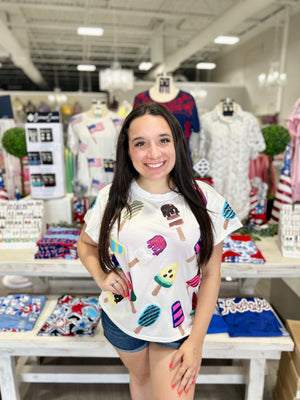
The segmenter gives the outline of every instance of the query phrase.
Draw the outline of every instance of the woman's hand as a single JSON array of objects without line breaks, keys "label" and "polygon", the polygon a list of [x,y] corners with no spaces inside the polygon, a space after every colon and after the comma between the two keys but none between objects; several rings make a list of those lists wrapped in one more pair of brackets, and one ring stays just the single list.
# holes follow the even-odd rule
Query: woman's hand
[{"label": "woman's hand", "polygon": [[194,343],[189,337],[181,346],[174,355],[170,364],[170,368],[176,371],[175,375],[172,381],[172,385],[173,389],[178,384],[178,391],[179,395],[184,391],[188,393],[190,386],[196,382],[197,377],[199,374],[202,358],[202,344]]},{"label": "woman's hand", "polygon": [[105,277],[101,283],[101,289],[104,291],[109,291],[123,296],[124,297],[128,297],[129,295],[129,290],[133,288],[123,271],[119,270],[115,270],[108,273]]}]

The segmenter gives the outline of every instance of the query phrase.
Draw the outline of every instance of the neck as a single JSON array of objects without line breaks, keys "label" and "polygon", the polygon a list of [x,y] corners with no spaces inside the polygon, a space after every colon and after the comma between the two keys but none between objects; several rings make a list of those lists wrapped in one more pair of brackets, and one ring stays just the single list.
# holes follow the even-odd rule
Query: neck
[{"label": "neck", "polygon": [[171,189],[168,184],[168,180],[148,180],[140,176],[136,180],[137,184],[144,190],[152,194],[163,194],[167,193],[171,191],[173,186],[172,184]]},{"label": "neck", "polygon": [[170,76],[158,76],[156,80],[155,84],[151,89],[150,87],[149,93],[152,99],[152,100],[160,102],[167,102],[172,100],[178,95],[179,91],[179,89],[175,86],[173,82],[173,78]]},{"label": "neck", "polygon": [[106,116],[108,114],[109,110],[108,110],[106,105],[102,103],[103,104],[93,104],[92,107],[84,114],[91,118],[102,118]]}]

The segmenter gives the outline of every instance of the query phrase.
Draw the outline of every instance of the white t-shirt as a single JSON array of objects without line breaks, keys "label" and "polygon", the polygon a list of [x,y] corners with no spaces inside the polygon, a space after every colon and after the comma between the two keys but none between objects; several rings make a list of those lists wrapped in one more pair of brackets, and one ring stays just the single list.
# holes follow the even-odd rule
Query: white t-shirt
[{"label": "white t-shirt", "polygon": [[[193,214],[181,194],[172,191],[165,194],[152,194],[141,189],[136,182],[132,182],[129,200],[132,212],[130,217],[127,212],[123,211],[119,233],[115,223],[110,240],[110,246],[114,259],[133,285],[133,289],[128,297],[117,296],[109,292],[102,292],[99,299],[101,306],[111,319],[121,330],[130,335],[145,340],[159,342],[166,342],[175,341],[190,334],[193,322],[200,281],[195,253],[198,253],[200,233],[198,224]],[[214,246],[222,241],[227,235],[242,225],[223,197],[218,194],[213,188],[202,182],[198,182],[207,202],[207,208],[210,212],[214,228]],[[93,207],[85,216],[86,232],[97,244],[102,216],[107,202],[110,186],[108,184],[98,195]]]}]

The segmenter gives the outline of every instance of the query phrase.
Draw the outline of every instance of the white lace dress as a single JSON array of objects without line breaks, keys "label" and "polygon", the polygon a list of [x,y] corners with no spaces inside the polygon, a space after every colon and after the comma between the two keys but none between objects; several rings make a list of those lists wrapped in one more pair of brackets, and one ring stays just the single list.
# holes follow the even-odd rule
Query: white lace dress
[{"label": "white lace dress", "polygon": [[219,105],[212,111],[205,114],[200,117],[201,125],[201,157],[207,158],[210,164],[210,169],[209,173],[213,179],[215,189],[226,198],[241,220],[248,216],[250,208],[250,191],[249,166],[250,158],[255,159],[266,147],[262,133],[257,120],[251,113],[243,111],[241,107],[236,104],[236,109],[234,114],[230,119],[226,119],[220,111]]}]

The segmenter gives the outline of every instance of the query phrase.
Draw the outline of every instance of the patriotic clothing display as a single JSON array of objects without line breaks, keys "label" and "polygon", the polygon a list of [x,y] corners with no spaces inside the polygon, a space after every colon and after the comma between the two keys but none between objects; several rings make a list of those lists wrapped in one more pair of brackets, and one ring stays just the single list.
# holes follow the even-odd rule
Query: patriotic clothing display
[{"label": "patriotic clothing display", "polygon": [[249,163],[250,157],[254,159],[266,148],[264,138],[256,118],[251,114],[245,111],[236,103],[236,110],[232,117],[228,119],[223,115],[219,105],[213,110],[200,117],[201,129],[201,147],[204,153],[200,155],[209,161],[210,169],[209,173],[213,180],[215,189],[227,199],[237,214],[240,219],[247,218],[250,208],[250,196]]},{"label": "patriotic clothing display", "polygon": [[275,198],[273,204],[271,215],[271,221],[278,222],[280,216],[280,212],[282,205],[287,204],[292,204],[292,186],[291,181],[290,158],[291,160],[290,153],[290,144],[288,144],[285,151],[284,165],[281,171],[280,179],[278,183]]},{"label": "patriotic clothing display", "polygon": [[0,167],[0,199],[7,200],[8,200],[8,194],[5,188],[3,178],[2,171]]},{"label": "patriotic clothing display", "polygon": [[217,302],[222,316],[228,328],[228,333],[230,337],[271,337],[288,335],[286,330],[274,312],[271,306],[264,298],[252,297],[246,298],[236,297],[234,298],[219,298]]},{"label": "patriotic clothing display", "polygon": [[[189,334],[193,323],[197,300],[197,296],[201,280],[195,255],[201,250],[201,235],[197,221],[181,194],[174,191],[163,194],[152,194],[140,188],[138,184],[134,181],[131,186],[128,202],[131,211],[124,209],[121,216],[119,231],[116,223],[113,227],[110,239],[110,248],[117,266],[122,269],[133,287],[127,299],[109,292],[102,292],[99,299],[101,306],[112,321],[127,334],[144,340],[164,342],[175,341]],[[204,196],[213,223],[214,245],[218,244],[229,234],[242,225],[224,198],[206,183],[199,181],[197,183]],[[99,193],[92,209],[88,211],[85,220],[87,226],[85,231],[94,242],[98,242],[99,232],[102,216],[107,202],[110,185],[106,185]]]},{"label": "patriotic clothing display", "polygon": [[255,178],[251,179],[250,184],[251,182],[250,203],[250,208],[249,217],[250,225],[254,225],[256,227],[268,222],[266,217],[268,216],[266,212],[267,208],[267,198],[268,184],[261,179],[260,177],[256,176]]},{"label": "patriotic clothing display", "polygon": [[229,235],[224,239],[223,244],[222,262],[250,263],[260,264],[265,263],[265,259],[260,251],[255,245],[251,239],[249,235]]},{"label": "patriotic clothing display", "polygon": [[71,119],[68,129],[67,145],[74,154],[78,155],[78,180],[86,188],[85,196],[92,195],[96,195],[101,188],[112,181],[115,158],[116,145],[118,136],[123,120],[119,115],[110,111],[106,116],[99,118],[91,118],[84,113],[76,115]]},{"label": "patriotic clothing display", "polygon": [[[199,122],[198,113],[195,101],[192,95],[184,91],[180,90],[176,97],[172,100],[167,102],[159,103],[166,107],[176,118],[180,124],[188,143],[190,135],[192,131],[199,132],[200,128]],[[150,96],[149,92],[148,90],[135,96],[133,108],[137,107],[139,104],[143,104],[150,103],[154,102]]]},{"label": "patriotic clothing display", "polygon": [[13,294],[15,295],[0,296],[0,332],[24,332],[30,330],[32,330],[43,308],[46,301],[46,297],[44,296],[33,295],[23,294]]},{"label": "patriotic clothing display", "polygon": [[228,328],[220,312],[218,305],[216,305],[215,308],[213,315],[208,328],[207,333],[208,334],[224,333],[228,332]]},{"label": "patriotic clothing display", "polygon": [[47,231],[45,235],[37,242],[38,247],[38,251],[35,255],[35,259],[45,258],[68,259],[78,259],[77,248],[77,243],[81,230],[76,228],[72,228],[50,227]]},{"label": "patriotic clothing display", "polygon": [[290,134],[291,140],[290,144],[291,148],[291,176],[292,192],[292,196],[293,202],[300,201],[300,97],[296,102],[291,114],[288,119],[287,124],[287,128]]},{"label": "patriotic clothing display", "polygon": [[60,297],[56,305],[54,310],[38,333],[39,336],[71,336],[90,337],[94,335],[97,326],[100,320],[101,310],[99,306],[97,297],[82,297],[82,298],[65,295]]}]

